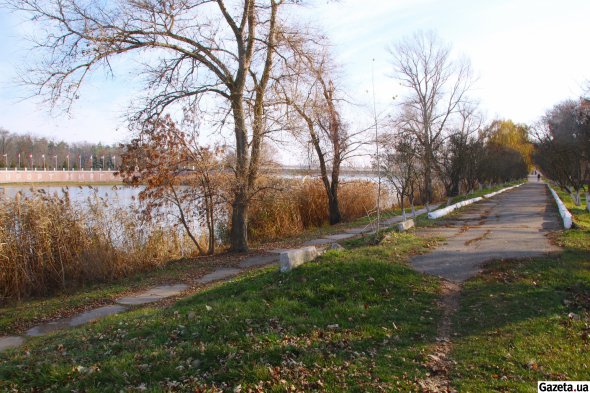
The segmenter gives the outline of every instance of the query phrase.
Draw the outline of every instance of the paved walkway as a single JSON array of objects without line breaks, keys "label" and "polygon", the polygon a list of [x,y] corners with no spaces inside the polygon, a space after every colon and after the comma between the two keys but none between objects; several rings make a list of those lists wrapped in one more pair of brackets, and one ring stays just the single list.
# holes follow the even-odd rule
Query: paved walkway
[{"label": "paved walkway", "polygon": [[[155,287],[134,295],[120,298],[116,300],[116,304],[96,308],[71,317],[53,321],[33,327],[26,332],[24,337],[18,336],[0,336],[0,351],[21,346],[26,341],[26,337],[34,337],[43,336],[53,332],[86,324],[108,316],[127,311],[132,307],[153,303],[171,297],[181,295],[190,288],[187,284],[179,283],[174,285],[167,285]],[[221,268],[199,278],[197,282],[204,285],[210,283],[235,277],[249,268],[270,265],[278,263],[282,252],[289,251],[289,249],[271,250],[267,255],[259,255],[243,259],[236,268]],[[302,246],[314,246],[322,248],[329,244],[340,241],[373,233],[376,231],[373,223],[365,226],[348,229],[341,233],[329,235],[308,241]],[[381,221],[381,228],[391,227],[402,221],[402,216],[397,216]],[[416,215],[426,214],[426,209],[416,210]],[[434,205],[430,209],[436,209],[438,205]]]},{"label": "paved walkway", "polygon": [[447,242],[430,253],[414,257],[410,263],[419,271],[438,276],[454,282],[461,282],[479,273],[483,264],[491,260],[510,259],[540,256],[560,250],[547,239],[547,233],[561,228],[558,214],[551,196],[545,184],[531,177],[527,183],[517,188],[470,206],[457,218],[442,221],[445,227],[436,227],[420,231],[428,235],[438,235],[447,238]]}]

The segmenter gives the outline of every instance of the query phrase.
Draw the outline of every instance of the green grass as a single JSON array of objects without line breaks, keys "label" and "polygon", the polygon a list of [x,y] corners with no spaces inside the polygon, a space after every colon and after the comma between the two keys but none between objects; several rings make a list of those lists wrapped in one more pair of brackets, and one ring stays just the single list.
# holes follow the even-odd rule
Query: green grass
[{"label": "green grass", "polygon": [[[472,392],[504,391],[509,392],[536,392],[537,380],[589,380],[590,374],[590,235],[585,227],[559,233],[556,240],[565,249],[561,255],[518,261],[507,261],[491,263],[484,274],[466,283],[462,292],[461,307],[454,319],[457,335],[452,356],[457,363],[452,375],[453,386],[459,391]],[[588,213],[572,209],[576,222],[588,223]],[[567,205],[571,204],[570,199],[562,194]]]},{"label": "green grass", "polygon": [[327,252],[317,260],[286,274],[279,273],[276,268],[263,269],[213,287],[164,309],[145,308],[134,312],[107,318],[96,324],[28,341],[26,348],[0,353],[0,390],[115,392],[122,390],[173,391],[232,391],[239,386],[245,391],[419,391],[415,381],[424,377],[427,371],[422,365],[425,350],[434,337],[439,316],[435,301],[438,295],[438,281],[416,273],[403,262],[404,257],[427,246],[427,242],[410,234],[393,234],[385,245]]}]

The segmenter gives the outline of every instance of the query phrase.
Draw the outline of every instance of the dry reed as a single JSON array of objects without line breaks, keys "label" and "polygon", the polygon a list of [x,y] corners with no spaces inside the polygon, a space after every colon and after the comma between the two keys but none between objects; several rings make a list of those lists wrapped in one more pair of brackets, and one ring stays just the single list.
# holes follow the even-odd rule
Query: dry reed
[{"label": "dry reed", "polygon": [[[318,227],[328,224],[327,196],[323,185],[319,179],[288,179],[266,178],[261,182],[265,190],[252,200],[249,212],[249,238],[258,241],[274,240],[299,234],[304,230],[311,227]],[[339,194],[341,215],[344,221],[348,221],[365,216],[371,211],[375,209],[376,203],[377,187],[373,182],[365,181],[350,181],[341,184]]]},{"label": "dry reed", "polygon": [[156,224],[142,223],[137,212],[128,206],[120,207],[110,205],[94,193],[84,206],[71,203],[68,192],[64,190],[62,195],[47,195],[41,189],[26,196],[19,194],[13,199],[5,199],[0,206],[0,304],[28,297],[48,295],[57,291],[90,283],[113,280],[135,272],[155,267],[173,258],[181,256],[186,239],[174,232],[166,231]]}]

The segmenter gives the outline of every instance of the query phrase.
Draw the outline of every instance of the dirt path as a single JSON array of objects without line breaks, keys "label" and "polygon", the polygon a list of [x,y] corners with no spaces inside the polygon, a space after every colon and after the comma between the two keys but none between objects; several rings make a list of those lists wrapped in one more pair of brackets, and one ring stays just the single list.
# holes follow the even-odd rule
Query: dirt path
[{"label": "dirt path", "polygon": [[544,184],[531,181],[516,189],[475,204],[466,209],[459,215],[450,219],[442,220],[434,227],[420,230],[419,234],[425,236],[440,236],[446,238],[447,242],[430,253],[414,257],[411,262],[416,270],[443,278],[440,304],[443,314],[437,330],[436,343],[432,345],[424,365],[429,369],[429,376],[418,382],[424,392],[454,392],[449,376],[454,364],[451,355],[452,350],[453,316],[459,308],[462,282],[478,274],[484,263],[495,260],[535,257],[560,250],[549,241],[548,234],[561,228],[557,212],[547,188]]},{"label": "dirt path", "polygon": [[431,348],[431,352],[427,357],[425,366],[430,370],[428,378],[418,382],[424,392],[430,393],[441,392],[455,392],[450,385],[449,373],[454,364],[450,356],[452,349],[452,343],[451,339],[452,329],[452,317],[457,311],[459,307],[460,286],[456,283],[444,280],[442,286],[441,298],[439,305],[443,312],[443,315],[437,329],[437,334],[436,343]]}]

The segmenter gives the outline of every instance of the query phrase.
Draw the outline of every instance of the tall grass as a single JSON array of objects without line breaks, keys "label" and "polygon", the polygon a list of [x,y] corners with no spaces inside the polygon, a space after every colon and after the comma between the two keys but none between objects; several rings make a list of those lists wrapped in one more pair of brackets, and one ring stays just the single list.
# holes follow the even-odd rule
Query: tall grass
[{"label": "tall grass", "polygon": [[76,287],[92,282],[109,281],[139,271],[156,267],[173,258],[180,256],[186,247],[184,237],[173,231],[165,231],[160,225],[141,222],[138,212],[129,206],[119,207],[109,204],[95,193],[89,198],[84,206],[72,203],[66,190],[60,195],[48,195],[41,189],[23,197],[19,192],[14,199],[4,199],[0,205],[0,304],[26,297],[47,295],[66,288]]},{"label": "tall grass", "polygon": [[[274,240],[299,234],[304,230],[311,227],[319,227],[327,224],[329,220],[327,205],[327,196],[322,183],[317,179],[310,180],[266,178],[262,180],[262,185],[265,190],[252,200],[249,212],[249,236],[252,240],[259,241]],[[377,187],[373,182],[365,181],[352,181],[341,184],[339,194],[341,214],[344,221],[348,221],[365,216],[371,211],[375,209],[376,203]]]}]

